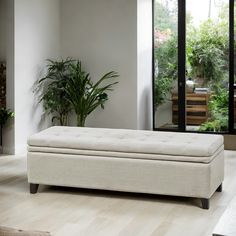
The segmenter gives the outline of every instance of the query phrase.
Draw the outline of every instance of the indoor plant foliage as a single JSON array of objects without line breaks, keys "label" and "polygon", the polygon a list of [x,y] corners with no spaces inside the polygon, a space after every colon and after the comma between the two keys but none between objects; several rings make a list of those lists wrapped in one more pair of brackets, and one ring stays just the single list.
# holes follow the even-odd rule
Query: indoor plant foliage
[{"label": "indoor plant foliage", "polygon": [[[77,126],[85,126],[85,121],[88,115],[92,112],[99,106],[104,107],[104,103],[108,100],[108,96],[107,92],[112,90],[113,86],[119,82],[113,81],[109,82],[119,76],[116,72],[112,71],[107,73],[95,83],[91,79],[90,74],[82,70],[81,61],[77,61],[70,64],[69,69],[69,75],[66,82],[65,90],[68,101],[71,105],[76,114],[77,118]],[[103,84],[107,81],[110,81],[105,84]]]},{"label": "indoor plant foliage", "polygon": [[0,127],[1,143],[0,143],[2,146],[2,130],[4,126],[7,122],[9,119],[14,117],[14,113],[9,109],[7,109],[3,107],[1,107],[0,110]]},{"label": "indoor plant foliage", "polygon": [[1,128],[4,126],[9,119],[14,117],[14,113],[9,109],[4,108],[0,108],[0,124]]},{"label": "indoor plant foliage", "polygon": [[65,60],[56,61],[52,60],[47,60],[48,63],[47,68],[47,75],[38,81],[39,89],[41,91],[40,98],[40,102],[43,102],[43,107],[47,113],[52,115],[52,122],[54,123],[57,121],[61,125],[68,125],[68,115],[71,110],[71,106],[70,103],[66,97],[66,93],[65,89],[67,81],[69,74],[69,68],[73,60],[69,58]]},{"label": "indoor plant foliage", "polygon": [[42,78],[38,81],[38,86],[37,90],[40,91],[40,102],[43,102],[43,106],[46,112],[53,116],[52,121],[54,124],[57,120],[61,126],[68,125],[68,116],[71,111],[75,112],[77,116],[77,126],[84,126],[87,116],[99,106],[104,107],[104,103],[108,100],[108,96],[107,92],[112,90],[113,85],[119,82],[109,82],[103,86],[104,82],[118,77],[117,73],[112,71],[105,74],[97,83],[93,83],[89,74],[82,70],[81,61],[68,58],[65,60],[47,60],[48,63],[46,76]]}]

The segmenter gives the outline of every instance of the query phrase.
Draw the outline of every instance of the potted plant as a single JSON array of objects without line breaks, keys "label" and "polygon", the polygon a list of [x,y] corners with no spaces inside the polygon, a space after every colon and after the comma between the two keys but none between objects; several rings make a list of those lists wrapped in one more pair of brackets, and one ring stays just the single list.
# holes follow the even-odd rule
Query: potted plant
[{"label": "potted plant", "polygon": [[53,60],[47,60],[48,62],[47,68],[47,72],[46,76],[40,79],[37,84],[38,86],[35,92],[39,92],[39,97],[40,97],[39,101],[43,103],[44,108],[47,113],[52,115],[52,123],[58,123],[58,121],[60,125],[68,125],[68,115],[71,110],[71,105],[66,97],[66,93],[65,89],[67,81],[69,74],[69,68],[73,60],[69,58],[65,60],[59,60],[61,61]]},{"label": "potted plant", "polygon": [[119,76],[116,72],[112,71],[107,73],[95,83],[91,79],[90,74],[82,70],[81,61],[77,60],[75,63],[71,63],[69,67],[69,74],[68,78],[66,82],[65,93],[66,91],[66,97],[73,108],[77,116],[77,126],[84,126],[87,116],[91,113],[99,106],[104,109],[104,103],[108,100],[108,96],[107,91],[111,91],[113,86],[119,82],[110,82],[104,85],[102,84],[107,81],[115,79]]},{"label": "potted plant", "polygon": [[1,140],[0,144],[2,147],[2,130],[4,126],[10,118],[14,117],[14,113],[9,109],[7,109],[3,107],[1,108],[0,109],[0,128],[1,136],[0,134]]}]

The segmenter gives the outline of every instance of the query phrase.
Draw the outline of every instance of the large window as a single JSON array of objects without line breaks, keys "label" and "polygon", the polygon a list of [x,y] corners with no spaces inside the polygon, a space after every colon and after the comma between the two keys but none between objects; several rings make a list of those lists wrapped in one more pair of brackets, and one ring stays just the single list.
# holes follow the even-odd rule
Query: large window
[{"label": "large window", "polygon": [[[236,122],[236,118],[232,119],[228,117],[234,117],[236,100],[233,95],[236,91],[235,82],[230,80],[234,71],[232,68],[232,56],[234,53],[230,44],[230,37],[233,33],[232,24],[232,8],[235,5],[233,0],[168,0],[154,0],[154,62],[155,66],[154,81],[154,129],[206,132],[233,132],[229,122]],[[231,64],[228,62],[231,57]]]},{"label": "large window", "polygon": [[155,69],[154,92],[155,116],[155,122],[156,128],[177,128],[178,126],[174,119],[178,119],[178,114],[175,114],[175,118],[173,118],[173,114],[178,108],[178,104],[174,104],[172,100],[172,95],[178,96],[178,88],[177,84],[178,76],[178,31],[178,9],[177,0],[173,1],[165,0],[155,0],[154,35],[154,45]]}]

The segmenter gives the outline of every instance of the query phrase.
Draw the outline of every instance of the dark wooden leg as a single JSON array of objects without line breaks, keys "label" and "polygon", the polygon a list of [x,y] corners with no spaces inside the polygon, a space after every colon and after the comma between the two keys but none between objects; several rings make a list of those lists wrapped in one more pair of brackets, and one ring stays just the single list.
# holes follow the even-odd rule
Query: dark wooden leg
[{"label": "dark wooden leg", "polygon": [[202,208],[205,209],[209,209],[210,205],[210,199],[208,199],[202,198],[201,200],[202,204]]},{"label": "dark wooden leg", "polygon": [[217,188],[216,192],[217,191],[218,192],[222,192],[223,187],[222,184]]},{"label": "dark wooden leg", "polygon": [[30,193],[32,194],[36,194],[39,186],[39,184],[34,184],[30,183]]}]

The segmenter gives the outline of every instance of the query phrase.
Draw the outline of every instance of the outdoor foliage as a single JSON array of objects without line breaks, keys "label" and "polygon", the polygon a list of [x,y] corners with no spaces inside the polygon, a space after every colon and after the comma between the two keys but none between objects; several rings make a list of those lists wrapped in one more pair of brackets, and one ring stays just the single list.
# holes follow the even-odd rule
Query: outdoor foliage
[{"label": "outdoor foliage", "polygon": [[157,58],[156,63],[156,71],[155,88],[154,86],[155,92],[155,97],[154,101],[156,106],[163,104],[173,87],[173,81],[177,79],[177,72],[178,74],[177,67],[177,39],[176,35],[174,35],[160,46],[155,48],[155,58]]},{"label": "outdoor foliage", "polygon": [[154,83],[155,89],[155,94],[157,94],[154,99],[155,105],[159,105],[163,104],[166,100],[167,97],[173,86],[173,82],[172,78],[161,78],[157,80],[155,80],[155,85]]},{"label": "outdoor foliage", "polygon": [[[166,0],[166,4],[165,6],[160,3],[156,1],[155,4],[155,12],[158,12],[158,14],[155,14],[154,21],[155,26],[158,26],[158,30],[163,31],[164,31],[168,28],[169,29],[173,32],[175,32],[177,31],[177,27],[176,20],[177,16],[176,12],[177,8],[177,1],[175,0]],[[168,5],[169,5],[171,4],[173,5],[172,10],[168,9]]]},{"label": "outdoor foliage", "polygon": [[227,23],[223,18],[221,21],[215,22],[209,19],[201,24],[198,28],[191,27],[187,43],[187,57],[190,69],[191,76],[194,78],[203,78],[204,82],[203,86],[210,88],[212,95],[209,102],[209,111],[210,115],[208,121],[204,123],[200,126],[199,131],[212,131],[214,132],[227,131],[228,127],[228,44],[228,27]]},{"label": "outdoor foliage", "polygon": [[228,102],[229,94],[227,90],[223,88],[219,89],[218,93],[211,96],[211,99],[209,103],[209,110],[211,117],[208,122],[205,123],[201,125],[199,130],[202,131],[212,131],[216,132],[223,131],[227,131],[228,125]]},{"label": "outdoor foliage", "polygon": [[[229,18],[228,11],[228,4],[224,4],[221,8],[218,19],[214,20],[210,19],[204,21],[199,25],[193,24],[191,15],[188,11],[186,14],[187,16],[186,23],[187,27],[186,50],[186,63],[187,75],[193,79],[201,87],[205,87],[210,89],[212,95],[209,104],[209,120],[200,126],[200,131],[226,131],[228,127],[228,69],[229,43],[228,38],[229,34],[228,25]],[[169,0],[167,0],[165,5],[162,1],[155,1],[156,8],[155,25],[155,60],[156,68],[154,89],[155,93],[154,100],[155,106],[157,107],[166,102],[170,97],[171,93],[176,85],[177,75],[178,70],[177,65],[178,63],[177,58],[178,54],[177,45],[177,7]]]},{"label": "outdoor foliage", "polygon": [[155,63],[155,74],[154,93],[155,91],[154,102],[156,107],[159,106],[165,102],[173,87],[173,81],[177,79],[177,2],[174,0],[166,0],[165,5],[159,1],[155,1],[155,12],[156,12],[154,20],[155,30],[155,43],[154,54],[156,60]]},{"label": "outdoor foliage", "polygon": [[228,40],[227,31],[224,24],[217,23],[209,19],[201,24],[198,28],[192,27],[188,28],[187,47],[187,60],[190,73],[193,78],[199,77],[204,79],[205,83],[204,85],[207,86],[211,84],[217,83],[223,80],[227,71],[227,56]]}]

